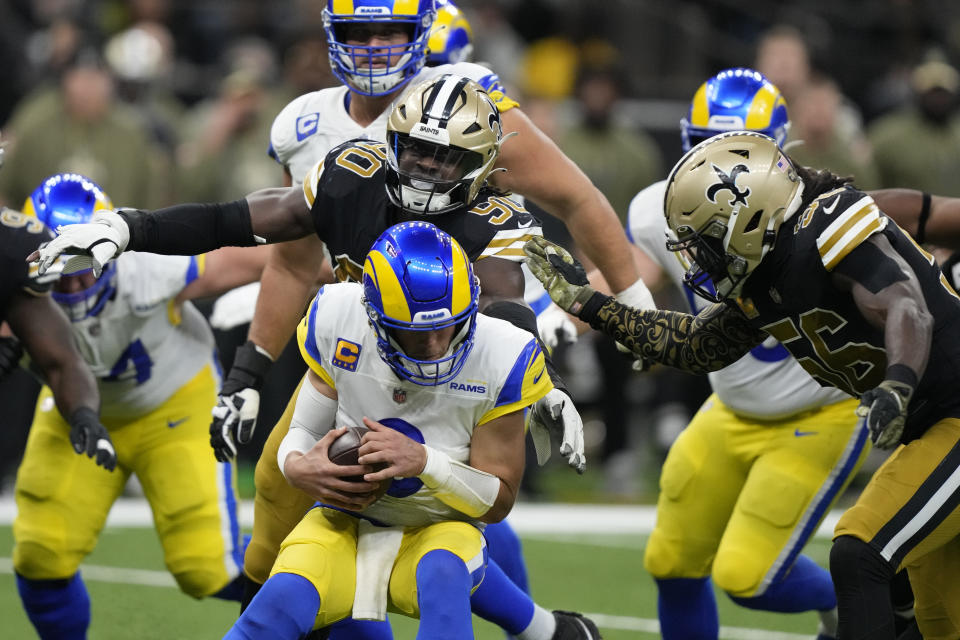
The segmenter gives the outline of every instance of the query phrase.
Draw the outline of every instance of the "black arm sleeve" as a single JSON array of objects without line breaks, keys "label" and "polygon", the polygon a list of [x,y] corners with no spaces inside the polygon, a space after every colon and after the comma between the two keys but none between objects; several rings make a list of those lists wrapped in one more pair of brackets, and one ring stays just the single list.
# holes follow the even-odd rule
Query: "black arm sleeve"
[{"label": "black arm sleeve", "polygon": [[540,338],[536,321],[536,316],[530,307],[516,302],[505,300],[499,300],[491,303],[485,307],[482,313],[488,316],[505,320],[516,326],[533,334],[536,338],[544,354],[546,369],[554,387],[569,395],[564,383],[551,358],[550,353]]},{"label": "black arm sleeve", "polygon": [[149,252],[172,255],[195,255],[226,246],[252,246],[257,244],[253,233],[249,207],[245,198],[234,202],[206,204],[182,204],[152,211],[126,209],[117,212],[126,222],[130,230],[130,241],[126,250]]}]

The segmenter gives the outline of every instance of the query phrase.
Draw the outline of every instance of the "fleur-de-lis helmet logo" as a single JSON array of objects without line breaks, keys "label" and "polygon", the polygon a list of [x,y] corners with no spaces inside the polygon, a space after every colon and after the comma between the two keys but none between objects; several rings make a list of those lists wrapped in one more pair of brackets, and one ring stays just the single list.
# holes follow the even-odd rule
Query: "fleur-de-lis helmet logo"
[{"label": "fleur-de-lis helmet logo", "polygon": [[731,206],[739,202],[745,206],[747,205],[747,198],[751,192],[750,188],[748,187],[741,191],[736,184],[736,180],[739,174],[750,172],[747,166],[743,164],[739,164],[733,167],[729,174],[715,164],[710,163],[713,169],[721,181],[712,185],[706,190],[706,197],[712,202],[717,203],[716,194],[720,191],[725,190],[729,190],[733,196],[733,199],[729,201]]}]

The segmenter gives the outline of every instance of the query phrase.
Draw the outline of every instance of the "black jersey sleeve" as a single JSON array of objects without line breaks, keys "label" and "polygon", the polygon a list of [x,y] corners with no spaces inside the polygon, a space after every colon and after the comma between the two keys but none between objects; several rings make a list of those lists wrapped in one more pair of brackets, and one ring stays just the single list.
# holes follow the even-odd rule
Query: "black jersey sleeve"
[{"label": "black jersey sleeve", "polygon": [[4,264],[3,297],[6,301],[15,291],[23,291],[35,295],[45,295],[60,275],[56,270],[51,270],[42,276],[39,275],[36,264],[27,264],[26,257],[45,243],[53,239],[54,233],[38,219],[10,209],[1,209],[0,214],[0,247]]},{"label": "black jersey sleeve", "polygon": [[826,271],[831,271],[852,251],[870,236],[884,229],[888,221],[868,194],[849,186],[845,186],[826,193],[818,197],[802,212],[797,215],[793,228],[801,247],[808,246],[815,248]]}]

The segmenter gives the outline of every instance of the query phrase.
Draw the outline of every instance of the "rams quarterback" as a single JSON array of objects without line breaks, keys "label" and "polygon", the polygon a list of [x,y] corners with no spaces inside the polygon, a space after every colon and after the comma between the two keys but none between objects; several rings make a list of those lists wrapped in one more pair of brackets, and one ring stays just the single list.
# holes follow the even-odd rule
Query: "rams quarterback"
[{"label": "rams quarterback", "polygon": [[684,284],[715,303],[694,315],[664,311],[636,311],[590,289],[567,252],[539,238],[526,245],[532,271],[544,282],[556,302],[630,347],[641,358],[699,372],[713,371],[733,363],[769,336],[775,337],[822,386],[838,388],[860,399],[858,410],[877,448],[895,449],[837,525],[829,564],[838,600],[839,638],[895,638],[889,585],[898,569],[906,567],[915,595],[916,620],[923,638],[956,638],[960,633],[960,585],[955,578],[960,562],[960,473],[960,396],[956,393],[954,373],[960,365],[960,346],[951,329],[960,319],[960,300],[930,256],[876,206],[871,197],[831,173],[795,166],[772,138],[754,132],[731,132],[710,138],[687,153],[669,175],[664,203],[670,238],[667,245],[690,261]]},{"label": "rams quarterback", "polygon": [[[531,334],[504,321],[478,314],[480,290],[467,253],[453,238],[428,222],[405,222],[387,229],[373,245],[363,265],[362,283],[327,284],[316,296],[298,330],[298,343],[310,370],[298,393],[291,426],[278,450],[279,467],[289,474],[312,449],[316,454],[311,464],[330,464],[325,451],[347,426],[368,426],[359,451],[359,465],[340,470],[361,475],[357,490],[344,490],[342,499],[325,505],[326,490],[315,496],[320,500],[284,541],[270,577],[226,638],[291,640],[350,615],[382,619],[387,609],[421,619],[417,639],[473,638],[469,593],[482,581],[486,562],[482,523],[500,521],[512,508],[523,472],[524,410],[552,388],[541,347]],[[381,482],[390,484],[385,492],[373,493]]]},{"label": "rams quarterback", "polygon": [[[708,374],[713,392],[673,444],[661,472],[656,524],[645,549],[644,565],[657,582],[661,634],[666,640],[719,637],[719,620],[711,582],[728,593],[735,602],[749,608],[786,612],[817,610],[821,616],[820,640],[836,637],[836,600],[829,572],[800,552],[857,471],[870,448],[865,429],[853,416],[857,401],[839,389],[821,387],[772,336],[735,363]],[[756,70],[736,67],[719,72],[698,88],[680,128],[683,151],[716,134],[743,128],[764,133],[783,145],[789,130],[787,107],[780,91]],[[695,313],[709,304],[683,286],[685,267],[665,246],[664,192],[668,181],[660,181],[639,192],[629,205],[627,236],[663,269],[672,283],[686,292],[690,307]]]},{"label": "rams quarterback", "polygon": [[[217,462],[207,446],[208,415],[216,400],[219,377],[212,332],[199,312],[186,300],[216,293],[258,277],[256,266],[245,269],[235,260],[223,268],[224,255],[185,257],[130,253],[107,265],[97,277],[90,270],[61,276],[53,286],[52,298],[71,320],[66,335],[76,343],[99,386],[101,417],[115,445],[118,470],[111,474],[88,464],[78,463],[67,435],[68,426],[48,387],[42,388],[15,489],[17,513],[13,526],[14,540],[13,563],[24,608],[42,638],[84,637],[90,618],[90,604],[78,567],[93,549],[110,509],[132,473],[137,475],[151,508],[167,566],[183,592],[197,598],[211,596],[239,600],[242,593],[240,575],[242,555],[233,464]],[[113,208],[102,188],[79,174],[56,174],[43,181],[24,204],[21,228],[62,227],[88,221],[95,211]]]},{"label": "rams quarterback", "polygon": [[[98,267],[126,249],[191,255],[224,245],[253,245],[259,236],[275,243],[316,234],[324,240],[343,278],[359,278],[357,267],[380,232],[402,219],[428,219],[457,238],[476,268],[486,299],[485,315],[504,318],[537,336],[534,314],[522,303],[523,278],[519,263],[524,240],[539,234],[539,223],[523,209],[486,185],[486,178],[494,168],[503,138],[498,109],[480,85],[463,76],[444,75],[413,88],[390,114],[387,144],[360,139],[338,146],[310,171],[302,188],[266,189],[232,203],[176,206],[153,212],[128,210],[96,213],[91,224],[67,226],[60,236],[40,251],[42,271],[61,253],[82,254],[70,260]],[[257,470],[257,500],[262,516],[254,516],[254,535],[246,554],[245,571],[253,578],[270,570],[281,541],[312,503],[311,497],[287,487],[274,460],[276,450],[291,421],[292,404],[268,439]],[[524,594],[506,598],[517,589],[491,571],[473,602],[478,613],[514,634],[530,632],[526,637],[549,639],[562,630],[569,615],[559,611],[551,614],[536,606]],[[583,442],[578,428],[564,435],[563,451],[576,466],[583,466]],[[582,624],[583,632],[572,637],[595,638],[599,635]],[[308,479],[289,474],[287,479],[295,486]],[[504,602],[519,602],[518,607],[507,607]]]}]

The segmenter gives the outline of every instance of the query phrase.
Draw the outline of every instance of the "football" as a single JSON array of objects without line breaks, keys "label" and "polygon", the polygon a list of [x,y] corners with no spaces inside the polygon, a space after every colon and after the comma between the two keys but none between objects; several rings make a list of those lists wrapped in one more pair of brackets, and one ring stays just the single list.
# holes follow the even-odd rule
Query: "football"
[{"label": "football", "polygon": [[328,458],[335,464],[343,466],[354,465],[358,464],[358,449],[360,448],[363,435],[369,431],[368,427],[361,426],[347,427],[347,431],[333,441],[328,450]]}]

